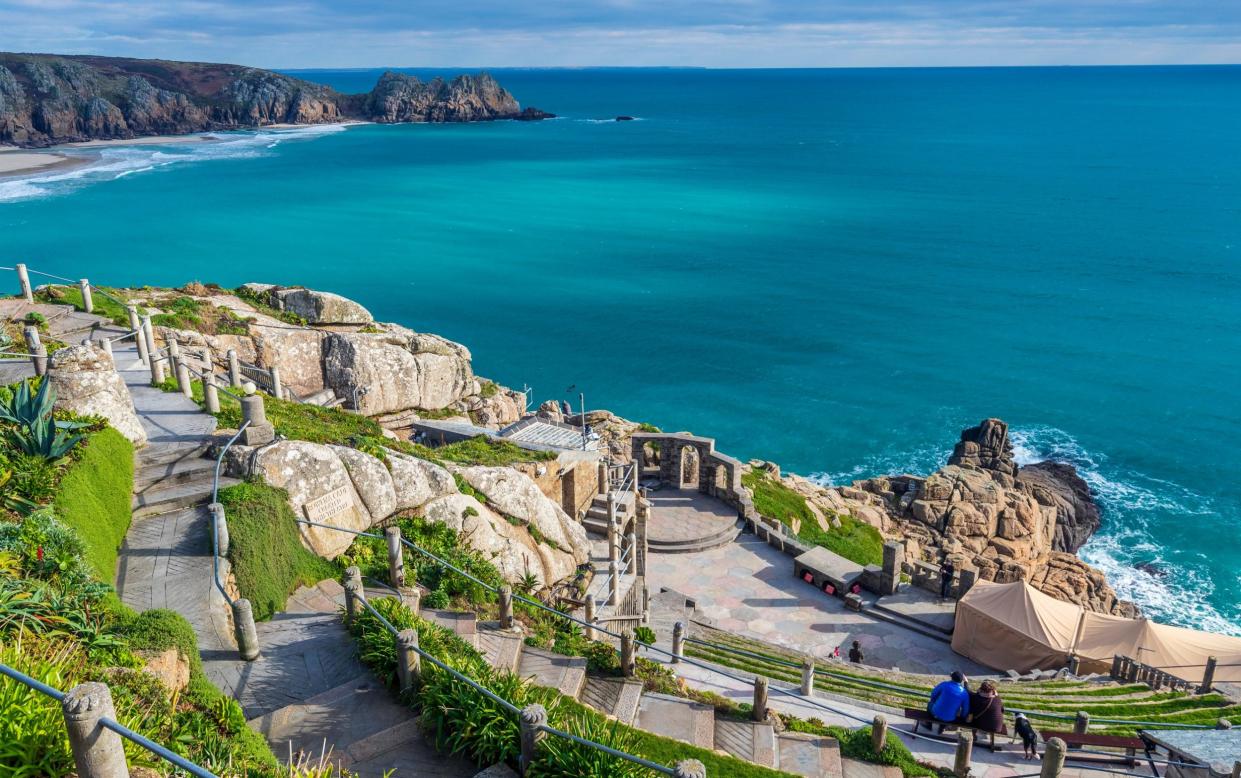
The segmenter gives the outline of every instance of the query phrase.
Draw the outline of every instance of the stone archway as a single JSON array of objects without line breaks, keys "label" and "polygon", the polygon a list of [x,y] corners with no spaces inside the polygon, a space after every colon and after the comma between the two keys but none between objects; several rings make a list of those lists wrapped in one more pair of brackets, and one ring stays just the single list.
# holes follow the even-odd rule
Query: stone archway
[{"label": "stone archway", "polygon": [[681,447],[680,453],[679,484],[680,488],[686,488],[699,489],[701,458],[697,448],[693,446],[686,445]]}]

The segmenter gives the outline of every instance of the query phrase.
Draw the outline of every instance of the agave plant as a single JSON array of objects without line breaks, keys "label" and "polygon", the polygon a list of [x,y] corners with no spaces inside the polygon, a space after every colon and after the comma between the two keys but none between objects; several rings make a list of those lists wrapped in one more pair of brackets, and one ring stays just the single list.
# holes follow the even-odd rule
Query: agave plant
[{"label": "agave plant", "polygon": [[59,459],[68,453],[83,439],[83,435],[70,435],[66,429],[59,428],[58,423],[47,417],[24,428],[20,427],[6,431],[5,437],[11,446],[24,454],[41,457],[50,460]]}]

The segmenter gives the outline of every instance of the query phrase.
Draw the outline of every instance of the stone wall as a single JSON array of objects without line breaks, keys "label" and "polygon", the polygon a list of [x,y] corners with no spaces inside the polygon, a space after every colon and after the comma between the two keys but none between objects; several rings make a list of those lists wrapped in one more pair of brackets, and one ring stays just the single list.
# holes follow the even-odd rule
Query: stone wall
[{"label": "stone wall", "polygon": [[661,482],[678,487],[695,488],[736,508],[740,515],[753,522],[757,517],[748,493],[741,485],[742,464],[739,460],[716,451],[714,439],[683,433],[657,433],[637,432],[631,436],[632,461],[643,462],[643,447],[648,444],[658,447],[660,452],[658,470],[655,474],[644,468],[641,477],[656,476]]}]

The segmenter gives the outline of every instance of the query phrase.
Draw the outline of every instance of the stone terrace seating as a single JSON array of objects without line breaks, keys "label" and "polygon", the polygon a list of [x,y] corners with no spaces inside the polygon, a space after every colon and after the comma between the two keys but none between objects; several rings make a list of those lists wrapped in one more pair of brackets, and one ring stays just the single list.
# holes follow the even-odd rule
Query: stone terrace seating
[{"label": "stone terrace seating", "polygon": [[855,583],[859,583],[865,570],[862,566],[822,547],[816,547],[794,558],[794,575],[831,594],[843,597]]}]

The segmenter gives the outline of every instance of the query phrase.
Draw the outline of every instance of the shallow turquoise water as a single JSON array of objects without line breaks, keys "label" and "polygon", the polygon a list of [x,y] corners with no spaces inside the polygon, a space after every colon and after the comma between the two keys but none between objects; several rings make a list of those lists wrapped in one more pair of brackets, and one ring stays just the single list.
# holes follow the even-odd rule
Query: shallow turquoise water
[{"label": "shallow turquoise water", "polygon": [[[499,71],[498,76],[521,100],[567,117],[550,122],[241,133],[213,146],[107,149],[102,168],[0,184],[0,245],[6,258],[105,283],[298,282],[355,296],[378,315],[469,344],[478,372],[546,399],[577,386],[592,406],[717,438],[722,450],[837,482],[896,469],[923,472],[943,462],[959,429],[992,415],[1011,422],[1024,459],[1058,455],[1079,464],[1105,504],[1105,530],[1084,552],[1126,594],[1167,620],[1241,632],[1241,502],[1231,480],[1241,466],[1241,269],[1241,68],[810,71]],[[345,89],[368,89],[376,72],[319,72],[311,76]],[[1162,580],[1132,569],[1154,561],[1170,572]],[[590,122],[623,113],[639,122]]]}]

